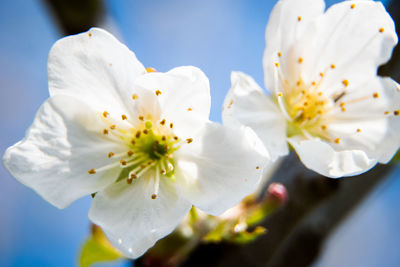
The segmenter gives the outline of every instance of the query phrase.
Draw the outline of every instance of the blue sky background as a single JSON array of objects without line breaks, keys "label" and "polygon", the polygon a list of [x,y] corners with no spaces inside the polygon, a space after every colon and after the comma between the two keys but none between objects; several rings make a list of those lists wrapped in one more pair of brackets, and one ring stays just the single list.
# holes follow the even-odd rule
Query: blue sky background
[{"label": "blue sky background", "polygon": [[[109,18],[105,26],[113,31],[137,56],[147,66],[151,66],[163,72],[177,66],[192,65],[200,67],[209,77],[212,91],[212,102],[211,120],[220,121],[220,111],[224,97],[230,85],[230,71],[235,70],[243,71],[253,76],[259,84],[263,84],[262,54],[265,46],[264,33],[269,14],[276,1],[242,0],[238,1],[224,0],[187,1],[167,0],[127,1],[107,0]],[[57,27],[41,1],[5,0],[0,3],[0,155],[9,146],[22,139],[40,105],[48,96],[46,66],[48,50],[60,36]],[[81,199],[64,210],[59,210],[46,202],[31,190],[16,181],[0,165],[0,266],[75,266],[78,248],[87,235],[89,226],[87,215],[90,203],[90,198]],[[390,179],[378,188],[371,196],[335,233],[327,244],[327,249],[316,266],[400,266],[400,248],[400,213],[398,207],[400,203],[400,171],[396,170]],[[326,1],[331,4],[339,1]],[[113,266],[125,266],[121,263]]]}]

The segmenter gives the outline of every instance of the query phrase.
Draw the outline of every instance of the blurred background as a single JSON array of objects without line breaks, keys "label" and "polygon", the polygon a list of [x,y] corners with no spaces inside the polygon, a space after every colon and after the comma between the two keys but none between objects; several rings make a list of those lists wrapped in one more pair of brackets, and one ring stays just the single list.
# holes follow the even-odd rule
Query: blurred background
[{"label": "blurred background", "polygon": [[[263,85],[262,55],[265,45],[264,34],[269,14],[276,1],[266,0],[206,0],[202,1],[188,0],[163,0],[131,1],[125,0],[47,1],[1,0],[0,8],[0,154],[23,137],[41,103],[48,98],[46,66],[48,52],[54,42],[65,35],[83,31],[92,26],[99,26],[108,30],[129,47],[146,67],[153,67],[160,71],[167,71],[176,66],[193,65],[201,68],[210,79],[212,102],[211,119],[220,122],[223,99],[230,86],[230,71],[239,70],[252,75],[259,84]],[[14,180],[1,164],[0,169],[0,266],[76,266],[80,246],[89,233],[89,222],[87,215],[91,198],[80,199],[65,210],[59,210],[46,202],[31,190]],[[366,197],[360,201],[355,209],[331,231],[319,254],[313,262],[314,266],[400,266],[400,169],[392,166],[382,179],[371,187]],[[127,262],[121,261],[106,266],[132,266]],[[68,1],[71,5],[78,4],[80,12],[68,7]],[[340,1],[329,0],[328,6]],[[385,6],[390,6],[390,1],[384,1]],[[262,247],[267,251],[270,247]]]}]

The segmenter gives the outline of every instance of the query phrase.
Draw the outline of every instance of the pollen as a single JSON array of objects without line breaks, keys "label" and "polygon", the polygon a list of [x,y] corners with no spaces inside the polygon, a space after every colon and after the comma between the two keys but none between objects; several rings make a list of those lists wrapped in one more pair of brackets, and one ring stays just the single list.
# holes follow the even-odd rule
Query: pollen
[{"label": "pollen", "polygon": [[90,174],[94,174],[97,172],[93,169],[91,169],[87,172]]},{"label": "pollen", "polygon": [[392,113],[396,116],[399,116],[400,114],[400,110],[394,110],[394,113]]},{"label": "pollen", "polygon": [[159,90],[156,90],[155,93],[157,96],[161,95],[163,93]]},{"label": "pollen", "polygon": [[153,199],[153,200],[157,198],[157,194],[152,194],[151,198]]},{"label": "pollen", "polygon": [[170,123],[170,127],[172,130],[173,126],[173,123]]},{"label": "pollen", "polygon": [[193,139],[192,138],[188,138],[187,140],[186,138],[186,142],[189,144],[193,142]]},{"label": "pollen", "polygon": [[192,108],[189,107],[187,110],[188,111],[192,111]]},{"label": "pollen", "polygon": [[133,180],[134,179],[128,178],[127,180],[127,184],[132,184]]},{"label": "pollen", "polygon": [[108,130],[109,129],[104,129],[103,132],[104,135],[107,135],[109,133]]},{"label": "pollen", "polygon": [[313,80],[312,85],[315,86],[316,84],[315,80],[314,82]]},{"label": "pollen", "polygon": [[163,120],[161,121],[160,122],[161,125],[165,125],[165,119],[161,119]]},{"label": "pollen", "polygon": [[139,98],[137,94],[133,94],[132,97],[133,100],[135,100]]},{"label": "pollen", "polygon": [[278,95],[278,97],[282,97],[283,96],[282,92],[279,92]]},{"label": "pollen", "polygon": [[122,120],[127,120],[127,116],[124,114],[121,115]]},{"label": "pollen", "polygon": [[108,154],[108,158],[110,158],[114,156],[115,154],[113,152],[109,152]]},{"label": "pollen", "polygon": [[142,131],[138,130],[135,135],[136,138],[140,138],[141,134],[141,132]]},{"label": "pollen", "polygon": [[89,32],[88,35],[90,37],[93,35]]},{"label": "pollen", "polygon": [[105,118],[110,114],[106,111],[103,112],[103,117]]},{"label": "pollen", "polygon": [[354,9],[356,5],[355,4],[351,4],[350,8],[351,6],[351,9]]},{"label": "pollen", "polygon": [[340,138],[337,138],[333,141],[337,144],[341,143],[340,142]]},{"label": "pollen", "polygon": [[136,179],[137,177],[137,175],[133,173],[130,175],[131,180],[132,179]]},{"label": "pollen", "polygon": [[256,166],[256,169],[259,170],[261,168],[258,166]]},{"label": "pollen", "polygon": [[278,67],[279,67],[279,63],[275,63],[275,66]]},{"label": "pollen", "polygon": [[357,129],[357,132],[361,132],[361,129]]},{"label": "pollen", "polygon": [[327,128],[327,126],[326,125],[322,125],[321,128],[322,130],[326,130]]},{"label": "pollen", "polygon": [[379,31],[381,33],[382,33],[386,30],[384,28],[380,28]]},{"label": "pollen", "polygon": [[350,82],[346,79],[342,81],[342,84],[346,87],[348,87],[349,83]]},{"label": "pollen", "polygon": [[379,93],[377,92],[376,91],[373,95],[374,98],[378,98],[379,97]]},{"label": "pollen", "polygon": [[282,56],[282,53],[280,52],[277,53],[279,58],[280,57]]},{"label": "pollen", "polygon": [[128,163],[124,160],[120,160],[120,162],[122,166],[126,166],[127,164]]},{"label": "pollen", "polygon": [[128,156],[131,156],[135,153],[133,151],[129,150],[127,153]]},{"label": "pollen", "polygon": [[298,60],[298,63],[301,63],[299,64],[303,63],[303,58],[301,56]]},{"label": "pollen", "polygon": [[301,16],[298,16],[298,20],[299,22],[303,19],[302,18]]},{"label": "pollen", "polygon": [[336,65],[335,64],[331,64],[331,68],[334,69],[336,68]]},{"label": "pollen", "polygon": [[110,125],[110,127],[109,125],[110,129],[114,130],[116,127],[116,125]]},{"label": "pollen", "polygon": [[384,113],[385,115],[389,115],[391,113],[389,111],[385,111]]},{"label": "pollen", "polygon": [[139,116],[138,119],[142,121],[144,120],[144,116]]},{"label": "pollen", "polygon": [[148,134],[148,130],[146,128],[145,130],[144,128],[143,133],[147,135]]},{"label": "pollen", "polygon": [[178,140],[179,138],[176,136],[173,137],[174,140]]},{"label": "pollen", "polygon": [[324,73],[321,72],[320,75],[322,77],[324,77]]},{"label": "pollen", "polygon": [[151,67],[147,67],[146,70],[147,73],[157,72],[157,70]]}]

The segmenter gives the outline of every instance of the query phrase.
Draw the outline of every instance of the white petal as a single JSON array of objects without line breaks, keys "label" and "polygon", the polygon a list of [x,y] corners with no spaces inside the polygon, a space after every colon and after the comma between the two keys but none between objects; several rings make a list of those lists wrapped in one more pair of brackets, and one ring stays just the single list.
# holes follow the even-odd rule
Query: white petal
[{"label": "white petal", "polygon": [[161,177],[159,193],[157,199],[152,199],[151,196],[154,192],[154,179],[150,178],[151,173],[146,177],[141,177],[133,182],[135,183],[130,185],[123,181],[112,185],[96,195],[93,201],[89,214],[89,218],[96,224],[102,227],[112,244],[126,256],[130,258],[136,258],[140,256],[148,249],[154,245],[156,241],[172,232],[177,225],[184,217],[191,208],[191,204],[185,200],[181,198],[170,178]]},{"label": "white petal", "polygon": [[201,127],[208,121],[210,110],[211,101],[209,83],[208,79],[202,71],[196,67],[186,66],[173,69],[166,73],[161,73],[157,72],[144,75],[139,78],[135,81],[135,86],[151,91],[154,95],[158,94],[157,98],[160,104],[161,112],[161,116],[167,120],[167,125],[173,124],[174,133],[180,137],[185,139],[191,137],[198,132]]},{"label": "white petal", "polygon": [[277,159],[277,158],[288,154],[288,148],[286,138],[286,122],[281,112],[277,107],[250,76],[239,72],[232,72],[231,77],[232,86],[225,99],[223,111],[223,120],[224,124],[233,127],[243,125],[252,128],[263,142],[271,156],[272,161]]},{"label": "white petal", "polygon": [[[271,91],[278,90],[275,86],[274,82],[275,78],[274,74],[276,70],[275,63],[280,63],[280,67],[284,73],[288,73],[292,65],[287,63],[295,58],[293,58],[292,46],[296,44],[297,39],[301,36],[305,29],[309,27],[310,22],[322,14],[325,8],[325,4],[323,0],[281,0],[275,6],[270,16],[266,31],[266,48],[263,61],[265,77],[266,88]],[[281,57],[278,56],[278,52],[280,52]]]},{"label": "white petal", "polygon": [[288,138],[288,142],[294,147],[300,159],[306,167],[316,172],[328,177],[335,178],[346,176],[353,176],[364,172],[372,168],[377,162],[376,160],[371,160],[363,150],[351,150],[335,151],[332,146],[318,139],[306,140],[296,137]]},{"label": "white petal", "polygon": [[[400,121],[398,117],[393,115],[394,110],[398,110],[400,106],[400,94],[398,84],[389,78],[381,78],[376,77],[366,80],[363,85],[353,90],[342,98],[343,103],[347,103],[345,106],[346,112],[338,111],[332,114],[332,122],[328,126],[328,131],[330,135],[340,139],[340,144],[334,145],[336,150],[362,150],[367,154],[369,158],[377,160],[384,163],[390,160],[400,145],[400,136],[398,132],[400,129]],[[374,93],[378,95],[375,99],[373,96]]]},{"label": "white petal", "polygon": [[119,168],[92,175],[88,174],[88,170],[110,163],[106,155],[110,152],[119,152],[122,148],[118,143],[109,141],[101,134],[104,127],[101,123],[100,116],[90,109],[84,103],[69,96],[56,95],[45,102],[39,110],[33,123],[23,140],[7,150],[3,159],[4,164],[14,177],[24,184],[32,188],[45,199],[59,208],[64,208],[77,199],[85,195],[96,192],[112,182],[117,177]]},{"label": "white petal", "polygon": [[127,108],[131,102],[131,97],[134,92],[133,83],[136,77],[145,73],[144,67],[137,59],[134,53],[110,34],[102,29],[92,28],[87,32],[72,36],[66,37],[56,42],[50,51],[48,63],[48,71],[50,95],[61,94],[71,95],[81,100],[94,108],[120,114],[126,112]]},{"label": "white petal", "polygon": [[[389,60],[393,49],[397,42],[397,37],[393,21],[380,2],[370,1],[344,1],[329,8],[325,14],[317,19],[314,23],[303,35],[296,46],[295,58],[299,57],[303,57],[303,64],[298,64],[294,60],[290,63],[301,68],[301,76],[306,83],[310,83],[313,81],[319,82],[321,73],[325,74],[320,85],[323,91],[334,92],[346,90],[351,90],[351,85],[358,86],[364,82],[366,77],[376,75],[377,67]],[[346,88],[341,82],[345,80],[349,81],[350,87]],[[336,68],[331,68],[332,63]]]},{"label": "white petal", "polygon": [[213,215],[218,215],[239,202],[246,196],[253,192],[259,183],[264,167],[270,163],[268,154],[261,142],[253,131],[249,127],[233,128],[226,127],[213,123],[208,123],[205,128],[201,136],[195,137],[192,143],[183,145],[177,153],[176,158],[177,164],[176,171],[177,181],[182,188],[182,192],[188,200],[192,202],[195,206],[204,211]]}]

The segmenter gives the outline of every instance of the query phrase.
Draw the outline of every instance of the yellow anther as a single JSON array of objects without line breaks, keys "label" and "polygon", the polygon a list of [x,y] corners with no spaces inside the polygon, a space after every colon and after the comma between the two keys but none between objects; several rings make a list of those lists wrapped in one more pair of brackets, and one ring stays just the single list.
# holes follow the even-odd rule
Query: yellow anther
[{"label": "yellow anther", "polygon": [[192,111],[192,108],[189,107],[187,110],[188,111]]},{"label": "yellow anther", "polygon": [[298,16],[298,21],[301,21],[302,19],[302,17],[300,16]]},{"label": "yellow anther", "polygon": [[355,4],[351,4],[350,8],[351,6],[351,9],[354,9],[356,5]]},{"label": "yellow anther", "polygon": [[298,63],[301,63],[299,64],[303,63],[303,58],[301,56],[298,60]]},{"label": "yellow anther", "polygon": [[133,94],[132,97],[133,100],[135,100],[139,98],[137,94]]},{"label": "yellow anther", "polygon": [[321,128],[322,130],[326,130],[327,128],[327,126],[326,125],[322,125]]},{"label": "yellow anther", "polygon": [[345,80],[342,81],[342,84],[346,87],[348,87],[349,83],[349,81],[345,79]]},{"label": "yellow anther", "polygon": [[281,57],[282,56],[281,52],[276,53],[278,54],[278,57]]},{"label": "yellow anther", "polygon": [[391,113],[389,111],[385,111],[384,113],[385,115],[389,115]]},{"label": "yellow anther", "polygon": [[141,134],[141,132],[142,131],[138,130],[135,135],[137,137],[135,138],[140,138]]},{"label": "yellow anther", "polygon": [[334,69],[336,68],[335,64],[331,64],[331,68]]},{"label": "yellow anther", "polygon": [[124,114],[121,115],[122,120],[127,120],[127,116]]},{"label": "yellow anther", "polygon": [[395,116],[399,116],[400,115],[400,111],[398,110],[394,110],[394,114]]},{"label": "yellow anther", "polygon": [[324,77],[324,73],[321,72],[320,75],[322,77]]},{"label": "yellow anther", "polygon": [[377,92],[376,91],[373,95],[374,98],[378,98],[379,97],[379,93]]},{"label": "yellow anther", "polygon": [[126,166],[127,164],[128,163],[124,160],[120,160],[120,162],[122,166]]},{"label": "yellow anther", "polygon": [[155,93],[157,96],[161,95],[163,93],[159,90],[156,90]]},{"label": "yellow anther", "polygon": [[261,168],[258,166],[256,166],[256,169],[259,170]]},{"label": "yellow anther", "polygon": [[345,112],[346,110],[345,106],[344,108],[343,106],[341,109],[342,112]]},{"label": "yellow anther", "polygon": [[116,127],[116,125],[110,125],[110,129],[114,130]]},{"label": "yellow anther", "polygon": [[137,175],[133,173],[130,175],[131,180],[132,179],[136,179],[137,177]]},{"label": "yellow anther", "polygon": [[174,140],[178,140],[179,138],[176,136],[173,137]]},{"label": "yellow anther", "polygon": [[315,80],[314,82],[313,80],[312,85],[315,86],[316,84]]},{"label": "yellow anther", "polygon": [[282,97],[283,95],[280,91],[278,94],[278,97]]},{"label": "yellow anther", "polygon": [[134,181],[130,178],[127,179],[127,184],[130,184]]},{"label": "yellow anther", "polygon": [[340,138],[337,138],[333,141],[337,144],[341,143],[340,142]]},{"label": "yellow anther", "polygon": [[162,136],[163,137],[161,138],[164,142],[166,140],[166,136]]},{"label": "yellow anther", "polygon": [[105,118],[110,114],[106,111],[103,112],[103,117]]},{"label": "yellow anther", "polygon": [[384,28],[380,28],[379,31],[381,33],[382,33],[386,30]]},{"label": "yellow anther", "polygon": [[107,135],[109,133],[108,130],[109,129],[104,129],[103,132],[104,135]]},{"label": "yellow anther", "polygon": [[162,169],[161,171],[160,169],[160,173],[164,175],[165,173],[166,175],[166,170]]},{"label": "yellow anther", "polygon": [[357,132],[361,132],[361,129],[357,129]]},{"label": "yellow anther", "polygon": [[91,169],[87,172],[90,174],[94,174],[97,172],[93,169]]},{"label": "yellow anther", "polygon": [[173,126],[173,123],[170,123],[170,127],[172,130]]},{"label": "yellow anther", "polygon": [[147,73],[156,72],[157,72],[157,70],[151,67],[147,67],[146,70]]},{"label": "yellow anther", "polygon": [[93,35],[89,32],[88,35],[90,37]]},{"label": "yellow anther", "polygon": [[157,195],[156,194],[152,194],[151,198],[153,199],[153,200],[157,198]]},{"label": "yellow anther", "polygon": [[302,82],[301,81],[300,79],[299,81],[297,81],[296,85],[299,86],[300,86]]},{"label": "yellow anther", "polygon": [[136,143],[135,139],[132,139],[131,142],[132,145],[135,145]]},{"label": "yellow anther", "polygon": [[194,141],[193,140],[192,138],[188,138],[187,140],[186,138],[186,142],[189,144]]},{"label": "yellow anther", "polygon": [[275,66],[278,67],[279,67],[279,63],[275,63]]},{"label": "yellow anther", "polygon": [[318,96],[322,96],[323,93],[322,92],[318,92]]},{"label": "yellow anther", "polygon": [[344,101],[343,103],[342,101],[340,104],[340,107],[344,107],[345,105]]},{"label": "yellow anther", "polygon": [[144,116],[139,116],[138,119],[142,121],[144,120]]},{"label": "yellow anther", "polygon": [[160,120],[160,123],[161,125],[165,125],[166,121],[164,118],[161,122]]},{"label": "yellow anther", "polygon": [[129,150],[127,153],[128,156],[131,156],[135,153],[133,151]]},{"label": "yellow anther", "polygon": [[108,158],[110,158],[115,155],[113,152],[109,152],[108,154]]},{"label": "yellow anther", "polygon": [[147,135],[148,134],[148,130],[146,128],[145,130],[144,128],[143,133]]}]

